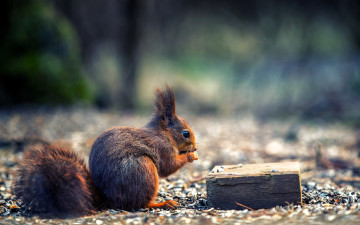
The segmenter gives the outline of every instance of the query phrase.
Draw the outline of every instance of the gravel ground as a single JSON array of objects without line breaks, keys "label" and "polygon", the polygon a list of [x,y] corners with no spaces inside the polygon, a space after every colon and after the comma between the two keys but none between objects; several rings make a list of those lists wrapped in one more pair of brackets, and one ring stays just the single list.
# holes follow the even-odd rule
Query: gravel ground
[{"label": "gravel ground", "polygon": [[[176,174],[160,181],[158,200],[173,199],[179,203],[177,210],[143,210],[131,212],[112,209],[100,212],[93,216],[62,220],[54,219],[41,219],[37,217],[28,217],[28,213],[19,200],[11,194],[12,175],[18,161],[22,156],[22,150],[28,146],[40,142],[58,142],[72,147],[87,159],[91,145],[97,135],[103,130],[115,125],[143,126],[150,116],[136,116],[107,111],[103,112],[92,109],[77,108],[73,109],[43,109],[9,110],[0,110],[0,224],[167,224],[171,223],[182,224],[269,224],[281,224],[360,224],[360,182],[359,133],[341,124],[333,123],[306,123],[295,120],[283,121],[260,121],[250,116],[238,116],[229,118],[189,116],[185,116],[195,131],[199,145],[199,160],[186,166]],[[291,205],[269,209],[253,210],[217,210],[207,207],[205,177],[214,165],[277,162],[295,160],[301,162],[303,205]]]}]

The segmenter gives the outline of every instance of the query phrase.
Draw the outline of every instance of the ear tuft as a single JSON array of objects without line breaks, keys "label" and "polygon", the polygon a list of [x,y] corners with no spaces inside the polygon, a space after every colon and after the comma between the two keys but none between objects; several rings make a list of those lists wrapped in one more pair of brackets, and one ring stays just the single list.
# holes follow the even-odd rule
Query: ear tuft
[{"label": "ear tuft", "polygon": [[163,91],[158,88],[155,91],[156,98],[155,103],[154,102],[156,114],[160,115],[163,120],[169,125],[171,124],[176,115],[176,109],[175,98],[174,93],[172,88],[167,85],[166,86],[164,91]]}]

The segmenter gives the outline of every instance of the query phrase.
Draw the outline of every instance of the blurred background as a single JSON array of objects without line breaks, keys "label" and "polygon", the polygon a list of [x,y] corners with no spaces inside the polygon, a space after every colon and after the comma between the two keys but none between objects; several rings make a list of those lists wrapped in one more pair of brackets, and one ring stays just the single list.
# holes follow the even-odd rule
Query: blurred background
[{"label": "blurred background", "polygon": [[333,119],[346,121],[350,124],[360,124],[360,2],[349,0],[336,1],[332,0],[281,0],[277,1],[255,0],[248,1],[222,0],[205,1],[175,0],[162,1],[158,0],[76,0],[3,0],[0,12],[2,31],[0,35],[0,107],[12,107],[16,105],[82,105],[101,108],[113,108],[138,113],[149,112],[152,102],[154,87],[162,87],[166,82],[174,87],[178,103],[184,111],[198,115],[211,114],[228,116],[249,113],[261,119],[274,118]]},{"label": "blurred background", "polygon": [[[198,146],[199,160],[187,165],[180,172],[161,182],[173,182],[172,187],[179,187],[176,183],[207,175],[215,165],[300,161],[304,211],[298,214],[310,219],[310,211],[321,217],[315,221],[338,222],[329,212],[350,217],[350,223],[358,216],[359,201],[360,180],[360,0],[354,0],[114,0],[2,0],[0,10],[0,197],[10,194],[13,171],[26,148],[51,143],[72,148],[88,161],[88,156],[95,138],[104,130],[115,125],[141,127],[148,121],[151,114],[155,87],[162,87],[167,83],[174,88],[178,113],[189,121],[195,133]],[[9,208],[13,203],[6,202],[0,209],[0,217],[11,215],[15,220],[19,212]],[[325,205],[345,202],[344,209],[356,209],[353,214],[346,213],[336,206],[330,212]],[[205,181],[199,179],[196,188],[197,193],[206,194]],[[308,208],[315,204],[322,208]],[[165,183],[161,183],[161,187],[170,187]],[[314,194],[315,189],[323,193]]]}]

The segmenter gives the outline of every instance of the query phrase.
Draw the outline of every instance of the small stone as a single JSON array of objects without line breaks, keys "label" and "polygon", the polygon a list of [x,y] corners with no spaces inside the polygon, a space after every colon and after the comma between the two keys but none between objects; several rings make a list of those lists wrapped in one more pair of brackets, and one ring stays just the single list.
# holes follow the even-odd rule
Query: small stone
[{"label": "small stone", "polygon": [[2,197],[6,200],[10,200],[12,195],[8,193],[6,194]]},{"label": "small stone", "polygon": [[308,182],[307,185],[309,188],[314,188],[316,185],[316,183],[314,182]]},{"label": "small stone", "polygon": [[120,211],[112,209],[109,209],[108,212],[112,214],[116,214],[120,213]]},{"label": "small stone", "polygon": [[332,221],[336,219],[336,215],[326,215],[325,217],[327,221],[331,222]]},{"label": "small stone", "polygon": [[11,211],[9,210],[6,211],[1,215],[6,216],[10,215]]}]

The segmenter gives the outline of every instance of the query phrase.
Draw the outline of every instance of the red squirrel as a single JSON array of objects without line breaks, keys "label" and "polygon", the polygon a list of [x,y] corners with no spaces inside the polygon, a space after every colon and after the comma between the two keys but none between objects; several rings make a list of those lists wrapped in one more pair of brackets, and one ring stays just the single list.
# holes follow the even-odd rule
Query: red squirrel
[{"label": "red squirrel", "polygon": [[89,215],[99,210],[110,208],[128,210],[144,208],[153,208],[174,209],[177,205],[176,201],[169,200],[159,203],[154,203],[157,196],[159,177],[166,177],[183,167],[186,163],[198,159],[196,142],[194,134],[187,122],[176,114],[175,96],[172,89],[166,85],[165,91],[156,88],[155,112],[151,120],[144,128],[122,127],[115,127],[105,131],[95,140],[91,150],[88,169],[85,163],[74,151],[52,145],[34,148],[27,150],[23,159],[19,164],[14,184],[13,193],[22,199],[23,203],[32,213],[45,217],[63,217]]}]

